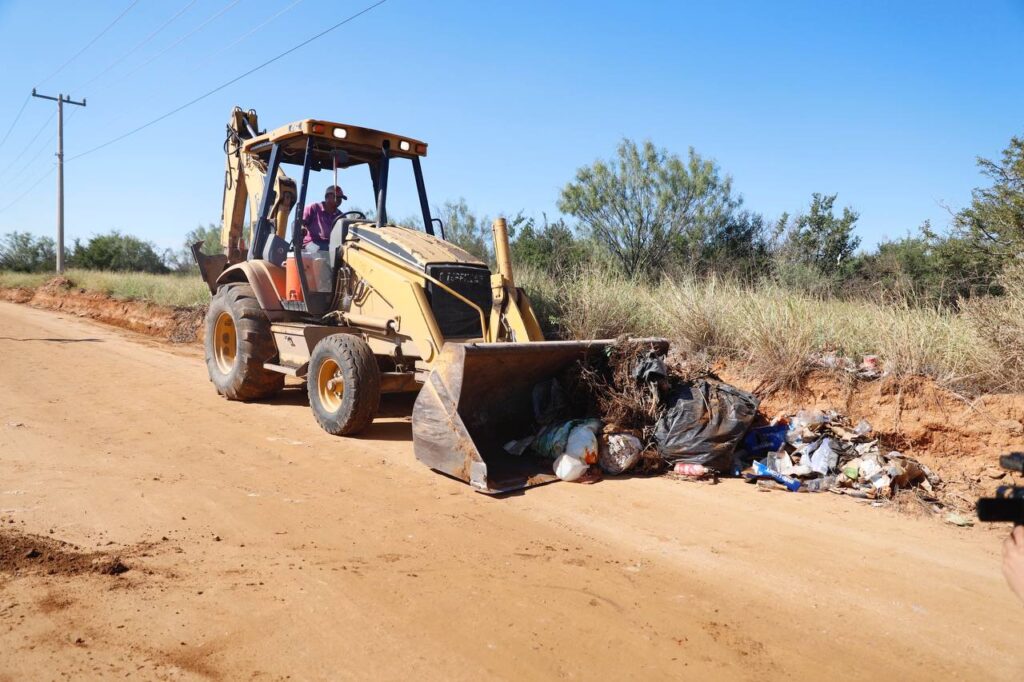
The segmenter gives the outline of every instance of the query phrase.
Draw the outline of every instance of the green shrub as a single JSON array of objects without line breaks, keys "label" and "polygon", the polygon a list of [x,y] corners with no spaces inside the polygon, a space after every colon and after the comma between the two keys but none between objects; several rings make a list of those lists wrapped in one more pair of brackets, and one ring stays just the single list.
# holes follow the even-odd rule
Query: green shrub
[{"label": "green shrub", "polygon": [[29,233],[14,231],[3,236],[0,240],[0,270],[29,273],[34,272],[54,271],[56,266],[56,253],[54,240],[49,237],[38,237]]},{"label": "green shrub", "polygon": [[84,246],[77,238],[68,263],[73,267],[94,270],[145,272],[158,274],[168,272],[168,268],[156,252],[152,243],[143,241],[131,235],[123,235],[113,230],[110,234],[93,236]]}]

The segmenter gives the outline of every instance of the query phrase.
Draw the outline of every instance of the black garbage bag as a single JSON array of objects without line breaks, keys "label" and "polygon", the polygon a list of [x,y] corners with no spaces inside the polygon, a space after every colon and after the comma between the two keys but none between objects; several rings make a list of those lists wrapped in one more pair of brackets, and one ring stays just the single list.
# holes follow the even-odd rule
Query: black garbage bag
[{"label": "black garbage bag", "polygon": [[552,378],[534,385],[532,392],[532,399],[534,418],[537,424],[545,425],[566,420],[568,405],[564,389],[556,378]]},{"label": "black garbage bag", "polygon": [[700,379],[675,386],[667,395],[667,407],[655,426],[654,437],[660,456],[669,463],[682,462],[700,464],[723,473],[731,472],[734,451],[753,422],[759,405],[758,399],[751,394],[728,384],[708,379]]},{"label": "black garbage bag", "polygon": [[644,382],[655,382],[668,376],[668,370],[665,361],[665,355],[663,351],[653,350],[647,353],[644,358],[638,361],[633,371],[633,376],[637,381]]}]

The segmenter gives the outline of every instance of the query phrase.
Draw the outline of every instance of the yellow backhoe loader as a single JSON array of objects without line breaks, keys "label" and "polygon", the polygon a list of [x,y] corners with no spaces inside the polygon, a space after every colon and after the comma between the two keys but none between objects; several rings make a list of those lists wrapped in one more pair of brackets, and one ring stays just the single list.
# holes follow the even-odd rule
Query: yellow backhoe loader
[{"label": "yellow backhoe loader", "polygon": [[[321,428],[334,435],[355,435],[371,424],[383,392],[419,391],[412,414],[414,455],[429,467],[465,481],[484,493],[504,492],[554,480],[550,460],[505,454],[502,444],[528,434],[533,427],[532,390],[536,384],[589,353],[599,353],[611,342],[546,342],[525,293],[514,284],[505,221],[497,219],[493,226],[497,273],[491,273],[486,263],[444,239],[444,225],[431,216],[421,165],[428,145],[409,137],[341,123],[308,119],[260,132],[256,112],[234,108],[228,124],[221,242],[223,254],[205,255],[198,243],[191,248],[213,296],[206,319],[205,352],[210,378],[219,393],[232,400],[258,400],[281,390],[288,375],[305,379],[310,407]],[[352,169],[366,167],[375,194],[373,219],[355,210],[336,217],[326,252],[303,247],[303,219],[311,173]],[[391,224],[387,212],[389,167],[395,162],[411,163],[424,228],[414,229]],[[297,167],[299,184],[284,174],[283,165]],[[245,231],[245,208],[249,207],[249,229]]]}]

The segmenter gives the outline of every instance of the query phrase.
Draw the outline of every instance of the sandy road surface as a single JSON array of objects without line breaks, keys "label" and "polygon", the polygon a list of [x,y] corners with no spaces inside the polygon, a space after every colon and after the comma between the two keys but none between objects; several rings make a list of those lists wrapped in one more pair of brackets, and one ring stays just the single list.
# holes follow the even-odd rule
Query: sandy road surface
[{"label": "sandy road surface", "polygon": [[121,576],[0,573],[0,678],[125,677],[148,679],[543,678],[600,679],[772,679],[776,678],[1019,679],[1024,667],[1020,645],[1024,608],[1014,603],[999,574],[996,531],[965,531],[866,507],[836,496],[761,493],[735,480],[714,486],[659,479],[609,480],[593,486],[555,484],[504,499],[491,499],[422,467],[412,457],[407,403],[387,402],[383,418],[360,440],[331,438],[318,429],[298,389],[288,389],[275,405],[229,403],[215,395],[195,348],[175,348],[61,315],[3,303],[0,307],[0,514],[4,527],[72,542],[86,549],[119,552],[131,570]]}]

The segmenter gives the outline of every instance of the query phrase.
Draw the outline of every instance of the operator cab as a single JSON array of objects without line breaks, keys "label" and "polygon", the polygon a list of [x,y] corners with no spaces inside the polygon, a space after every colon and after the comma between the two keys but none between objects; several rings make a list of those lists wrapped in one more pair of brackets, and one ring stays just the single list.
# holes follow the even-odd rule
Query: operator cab
[{"label": "operator cab", "polygon": [[242,147],[242,152],[259,158],[267,166],[266,187],[272,187],[274,177],[281,163],[302,166],[302,180],[299,191],[298,209],[304,207],[309,172],[345,170],[360,165],[367,166],[375,197],[375,224],[379,227],[387,223],[387,192],[389,168],[392,159],[409,159],[412,164],[425,230],[428,234],[435,235],[435,225],[441,222],[431,218],[419,159],[427,154],[426,143],[399,135],[345,124],[307,119],[262,134],[245,141]]},{"label": "operator cab", "polygon": [[[303,231],[303,214],[306,206],[311,172],[328,171],[333,173],[365,164],[369,173],[375,200],[373,220],[360,211],[343,212],[336,220],[331,231],[327,258],[332,271],[337,271],[346,237],[354,230],[368,231],[388,225],[387,198],[389,168],[394,158],[411,161],[425,234],[444,239],[443,224],[431,216],[419,159],[427,154],[427,143],[395,134],[334,122],[306,119],[246,139],[241,146],[241,152],[257,158],[267,169],[257,217],[253,225],[248,251],[248,260],[260,259],[282,267],[288,258],[295,258],[305,303],[302,307],[309,312],[323,314],[328,308],[334,293],[311,291],[302,265]],[[302,170],[289,234],[280,235],[270,215],[276,199],[273,190],[281,164],[299,165]]]}]

